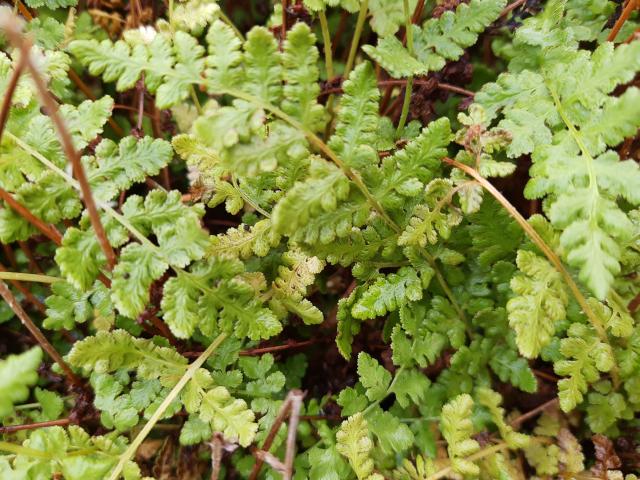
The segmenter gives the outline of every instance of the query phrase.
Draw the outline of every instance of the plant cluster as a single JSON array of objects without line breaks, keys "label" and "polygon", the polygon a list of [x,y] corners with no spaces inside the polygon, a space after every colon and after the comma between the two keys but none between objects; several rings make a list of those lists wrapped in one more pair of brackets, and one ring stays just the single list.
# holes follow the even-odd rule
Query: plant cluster
[{"label": "plant cluster", "polygon": [[640,44],[635,0],[620,5],[610,0],[445,0],[308,0],[265,3],[204,0],[108,2],[65,0],[20,0],[0,10],[3,49],[0,53],[0,240],[4,246],[0,266],[0,437],[1,479],[231,479],[392,480],[569,478],[636,479],[640,471],[640,195],[638,132],[640,125]]}]

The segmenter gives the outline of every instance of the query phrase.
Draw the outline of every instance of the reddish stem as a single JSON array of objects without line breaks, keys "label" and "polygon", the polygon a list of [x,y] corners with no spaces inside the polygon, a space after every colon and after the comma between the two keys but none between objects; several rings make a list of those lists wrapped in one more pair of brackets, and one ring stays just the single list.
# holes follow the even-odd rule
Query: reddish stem
[{"label": "reddish stem", "polygon": [[12,195],[4,189],[0,188],[0,198],[6,202],[9,206],[24,218],[42,233],[57,245],[61,245],[62,240],[62,236],[58,230],[52,225],[47,224],[37,217],[28,209],[14,199]]},{"label": "reddish stem", "polygon": [[100,245],[106,257],[108,268],[112,269],[116,263],[116,255],[107,238],[106,233],[100,219],[96,205],[92,196],[91,190],[78,153],[74,147],[72,138],[62,118],[57,109],[57,104],[47,89],[45,82],[39,70],[33,62],[30,51],[30,45],[21,35],[16,25],[10,20],[5,20],[4,29],[7,36],[13,45],[20,49],[21,53],[25,58],[26,68],[30,71],[32,78],[41,98],[44,108],[56,127],[65,153],[71,162],[75,176],[79,183],[85,205]]},{"label": "reddish stem", "polygon": [[40,422],[30,423],[32,424],[13,425],[0,427],[0,434],[5,434],[12,433],[25,430],[30,430],[55,426],[68,426],[71,422],[69,418]]},{"label": "reddish stem", "polygon": [[620,16],[614,25],[612,29],[607,38],[607,41],[613,42],[624,24],[631,14],[637,7],[637,0],[628,0],[628,1],[622,12]]},{"label": "reddish stem", "polygon": [[0,295],[11,308],[24,325],[47,353],[60,367],[63,370],[70,382],[76,386],[82,386],[82,381],[71,369],[39,329],[30,318],[10,290],[4,281],[0,281]]},{"label": "reddish stem", "polygon": [[504,8],[500,14],[500,18],[501,17],[506,15],[515,9],[526,3],[526,0],[516,0],[516,1],[508,5]]}]

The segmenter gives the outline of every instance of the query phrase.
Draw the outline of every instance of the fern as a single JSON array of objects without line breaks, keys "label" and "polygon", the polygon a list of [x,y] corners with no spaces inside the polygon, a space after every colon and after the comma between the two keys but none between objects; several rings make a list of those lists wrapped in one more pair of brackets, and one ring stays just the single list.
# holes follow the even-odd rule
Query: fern
[{"label": "fern", "polygon": [[431,71],[437,71],[443,68],[447,60],[457,60],[463,53],[465,48],[475,43],[480,32],[497,19],[500,13],[506,4],[504,0],[472,0],[469,4],[461,3],[454,12],[447,11],[439,18],[425,21],[422,27],[414,26],[415,56],[411,55],[394,35],[392,31],[385,33],[379,32],[383,37],[375,47],[368,45],[364,47],[365,52],[396,78],[425,74]]},{"label": "fern", "polygon": [[[542,53],[543,71],[524,70],[514,75],[509,73],[501,75],[496,83],[485,86],[475,99],[494,117],[499,110],[505,118],[498,124],[517,137],[518,133],[513,127],[525,110],[536,115],[539,128],[533,129],[547,134],[530,139],[529,147],[520,149],[518,153],[533,152],[534,166],[525,193],[530,199],[552,195],[547,211],[554,226],[562,230],[561,243],[569,263],[580,269],[580,278],[600,300],[607,295],[614,277],[619,271],[620,252],[618,244],[625,241],[631,223],[616,202],[619,196],[635,205],[638,201],[629,189],[639,179],[637,166],[627,161],[620,161],[616,153],[606,148],[615,145],[636,129],[640,121],[635,110],[627,106],[638,94],[635,89],[629,89],[619,99],[608,96],[616,86],[629,80],[640,67],[637,62],[639,45],[635,42],[615,49],[611,43],[604,43],[592,53],[571,48],[573,57],[570,66],[550,50],[546,57]],[[590,78],[579,94],[572,93],[564,86],[562,73],[567,71]],[[552,24],[541,22],[525,32],[531,36],[538,35],[541,29],[550,29]],[[625,183],[611,180],[625,178]],[[566,174],[556,175],[560,170]]]},{"label": "fern", "polygon": [[473,427],[470,418],[473,405],[473,401],[470,396],[465,394],[457,397],[443,407],[442,413],[441,426],[443,435],[447,442],[447,449],[455,472],[465,475],[478,475],[479,471],[479,467],[465,458],[479,450],[479,444],[470,438],[473,431]]},{"label": "fern", "polygon": [[563,410],[570,411],[581,402],[589,384],[599,379],[599,372],[607,372],[613,367],[613,357],[610,346],[599,341],[590,328],[582,324],[573,323],[568,331],[568,337],[562,340],[560,349],[563,359],[555,363],[554,370],[560,375],[569,376],[558,383],[560,404]]},{"label": "fern", "polygon": [[[155,345],[152,341],[131,337],[126,331],[118,330],[108,333],[104,331],[75,344],[68,357],[70,363],[86,372],[94,371],[99,374],[112,373],[120,370],[127,371],[135,371],[139,382],[133,384],[128,398],[110,399],[102,395],[95,400],[117,417],[112,420],[115,426],[124,421],[119,416],[128,412],[121,410],[129,405],[129,414],[137,417],[139,406],[153,408],[153,400],[160,394],[160,387],[164,387],[163,397],[175,384],[187,367],[187,361],[172,348]],[[224,387],[214,385],[211,375],[207,370],[199,369],[185,388],[180,399],[189,413],[198,414],[200,419],[211,424],[212,429],[221,432],[230,440],[237,440],[243,445],[248,445],[254,438],[258,426],[254,422],[254,415],[243,400],[231,398],[229,391]],[[102,377],[102,384],[98,392],[104,391],[113,392],[113,377]],[[154,380],[160,384],[154,387]],[[138,422],[135,418],[133,425]]]},{"label": "fern", "polygon": [[545,260],[528,251],[519,251],[517,259],[518,267],[522,273],[514,276],[511,282],[511,287],[516,296],[508,302],[509,322],[516,332],[516,339],[520,353],[529,358],[536,357],[539,353],[550,341],[555,331],[557,322],[564,320],[568,297],[559,273]]},{"label": "fern", "polygon": [[[101,478],[108,474],[118,461],[119,457],[127,447],[125,437],[91,436],[81,428],[73,425],[67,430],[57,426],[34,431],[22,446],[39,454],[26,454],[22,453],[15,456],[0,457],[0,472],[8,478],[22,478],[35,472],[44,477],[52,477],[59,474],[71,480],[79,480],[83,478]],[[127,461],[124,473],[126,479],[137,480],[142,478],[140,469],[134,461]]]},{"label": "fern", "polygon": [[11,355],[0,362],[0,391],[2,392],[0,404],[0,419],[2,419],[11,413],[15,403],[26,400],[29,395],[29,387],[35,385],[38,379],[37,370],[42,360],[42,351],[39,347],[35,347],[19,355]]},{"label": "fern", "polygon": [[377,480],[383,478],[378,474],[373,472],[374,463],[370,456],[373,445],[367,430],[367,423],[362,414],[358,413],[350,417],[343,422],[336,435],[337,444],[336,448],[338,452],[347,458],[358,479],[371,480]]}]

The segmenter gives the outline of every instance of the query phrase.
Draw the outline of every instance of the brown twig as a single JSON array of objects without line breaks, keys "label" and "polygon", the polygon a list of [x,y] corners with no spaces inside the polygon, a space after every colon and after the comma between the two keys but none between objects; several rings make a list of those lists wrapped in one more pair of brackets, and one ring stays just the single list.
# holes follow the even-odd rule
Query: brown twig
[{"label": "brown twig", "polygon": [[2,104],[2,108],[0,111],[0,138],[6,125],[9,116],[12,98],[25,65],[25,59],[22,55],[17,65],[14,69],[10,78]]},{"label": "brown twig", "polygon": [[25,430],[31,430],[50,427],[55,426],[68,426],[71,422],[69,418],[65,418],[63,419],[53,420],[49,421],[37,422],[28,424],[16,425],[12,425],[0,427],[0,434],[7,434]]},{"label": "brown twig", "polygon": [[506,15],[515,9],[526,3],[526,0],[516,0],[516,1],[506,6],[502,11],[499,16],[501,17]]},{"label": "brown twig", "polygon": [[[449,91],[470,97],[474,97],[475,93],[469,90],[457,86],[442,82],[437,82],[435,85],[436,88]],[[385,87],[402,86],[406,85],[407,81],[406,79],[401,79],[395,80],[382,80],[377,82],[379,87]],[[321,91],[319,97],[343,92],[342,87],[334,87]],[[430,85],[430,80],[419,80],[414,80],[414,85]]]},{"label": "brown twig", "polygon": [[10,264],[13,269],[13,270],[17,270],[18,268],[17,262],[13,250],[10,245],[2,243],[2,247],[5,255],[9,261]]},{"label": "brown twig", "polygon": [[215,432],[212,437],[211,442],[209,443],[211,450],[211,457],[212,469],[211,473],[210,480],[218,480],[221,468],[222,457],[223,437],[219,432]]},{"label": "brown twig", "polygon": [[[251,356],[260,355],[266,353],[282,351],[297,348],[299,348],[324,341],[321,339],[314,339],[298,342],[291,341],[285,344],[278,345],[244,350],[239,352],[239,356]],[[189,351],[181,353],[185,357],[197,357],[203,352],[199,351]]]},{"label": "brown twig", "polygon": [[289,422],[287,437],[284,465],[285,469],[283,477],[284,480],[291,480],[293,473],[293,466],[296,450],[296,444],[297,432],[300,416],[300,411],[304,394],[302,391],[296,389],[290,392],[291,400]]},{"label": "brown twig", "polygon": [[14,199],[12,195],[4,189],[0,188],[0,198],[6,202],[9,206],[41,232],[43,234],[57,245],[61,245],[62,240],[62,236],[58,230],[53,225],[47,224],[37,217],[28,209]]},{"label": "brown twig", "polygon": [[60,367],[63,370],[70,382],[76,386],[80,386],[83,384],[81,380],[71,369],[39,329],[33,322],[24,310],[4,281],[0,281],[0,294],[23,324],[46,352]]},{"label": "brown twig", "polygon": [[515,427],[528,420],[534,417],[548,408],[559,403],[559,399],[556,397],[523,414],[519,416],[510,422],[511,427]]},{"label": "brown twig", "polygon": [[[288,414],[291,406],[293,396],[295,391],[291,391],[286,397],[270,430],[267,435],[260,451],[264,452],[268,452],[281,426]],[[256,480],[260,470],[264,462],[264,458],[259,458],[262,456],[258,454],[252,470],[247,480]]]},{"label": "brown twig", "polygon": [[611,31],[607,37],[607,41],[613,42],[624,24],[631,14],[637,7],[637,0],[628,0],[628,1],[622,12],[620,16],[614,25]]},{"label": "brown twig", "polygon": [[89,214],[90,220],[107,261],[108,268],[112,269],[116,263],[116,255],[108,240],[97,210],[79,155],[74,146],[72,138],[62,118],[57,109],[57,104],[47,89],[45,82],[39,70],[32,60],[28,41],[24,39],[12,18],[5,18],[3,22],[4,31],[11,43],[21,51],[21,55],[25,57],[26,66],[38,91],[45,109],[55,126],[61,141],[65,154],[71,162],[75,176],[80,186],[83,200]]},{"label": "brown twig", "polygon": [[30,21],[34,18],[30,11],[27,8],[20,0],[15,0],[15,2],[17,6],[20,13],[29,21]]}]

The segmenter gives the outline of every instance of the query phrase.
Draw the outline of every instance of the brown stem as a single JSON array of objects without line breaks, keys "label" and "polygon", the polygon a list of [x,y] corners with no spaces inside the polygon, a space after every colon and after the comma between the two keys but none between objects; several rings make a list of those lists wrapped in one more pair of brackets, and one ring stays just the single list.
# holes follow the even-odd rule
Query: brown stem
[{"label": "brown stem", "polygon": [[[537,232],[517,210],[488,180],[483,177],[473,168],[449,158],[445,157],[443,161],[463,171],[473,178],[498,201],[509,214],[521,227],[526,234],[547,258],[550,262],[561,275],[584,313],[587,317],[602,342],[608,345],[608,339],[606,330],[600,319],[596,316],[570,274],[564,266],[557,254],[549,247],[541,236]],[[614,364],[610,372],[615,389],[619,387],[619,380],[617,364]]]},{"label": "brown stem", "polygon": [[221,468],[222,458],[222,454],[223,440],[222,436],[219,432],[215,432],[212,437],[211,443],[209,443],[211,450],[211,457],[212,469],[211,473],[210,480],[218,480]]},{"label": "brown stem", "polygon": [[341,15],[340,20],[333,38],[332,43],[331,41],[332,47],[332,55],[335,56],[337,47],[341,39],[346,27],[348,20],[350,16],[347,11],[343,11]]},{"label": "brown stem", "polygon": [[15,272],[18,268],[14,252],[10,245],[5,244],[1,244],[5,255],[9,261],[10,265]]},{"label": "brown stem", "polygon": [[25,66],[25,61],[24,57],[21,57],[18,64],[13,71],[8,84],[0,112],[0,139],[5,127],[9,116],[11,105],[11,101],[20,77]]},{"label": "brown stem", "polygon": [[[307,340],[308,341],[294,342],[292,341],[285,344],[266,347],[244,350],[239,352],[239,356],[254,356],[266,353],[282,351],[290,349],[299,348],[317,343],[318,343],[322,340],[317,339]],[[186,357],[197,357],[203,352],[199,351],[188,351],[181,354]]]},{"label": "brown stem", "polygon": [[137,118],[137,122],[136,127],[139,133],[143,132],[142,131],[144,112],[145,89],[144,80],[144,74],[143,72],[137,86],[139,86],[138,91],[139,97],[138,101]]},{"label": "brown stem", "polygon": [[293,473],[293,466],[296,450],[296,442],[297,432],[300,416],[300,410],[302,405],[302,401],[304,397],[304,393],[299,390],[292,390],[290,393],[291,397],[291,401],[289,422],[284,463],[285,471],[283,476],[284,480],[291,480]]},{"label": "brown stem", "polygon": [[4,189],[0,188],[0,198],[5,201],[8,205],[36,228],[43,234],[57,245],[61,245],[62,240],[62,236],[58,230],[52,225],[47,224],[37,217],[28,209],[14,199],[12,195]]},{"label": "brown stem", "polygon": [[636,310],[640,307],[640,293],[639,293],[629,302],[628,307],[630,314],[634,314]]},{"label": "brown stem", "polygon": [[68,426],[71,422],[69,418],[47,421],[31,423],[30,424],[14,425],[0,427],[0,434],[7,434],[25,430],[30,430],[49,427],[56,426]]},{"label": "brown stem", "polygon": [[559,399],[556,397],[523,414],[519,416],[510,422],[511,427],[515,427],[528,420],[534,417],[548,408],[559,403]]},{"label": "brown stem", "polygon": [[20,0],[15,0],[15,2],[17,6],[20,13],[29,21],[30,21],[34,18],[32,14]]},{"label": "brown stem", "polygon": [[637,0],[628,0],[628,1],[620,16],[614,25],[612,29],[607,38],[607,41],[613,42],[624,24],[631,14],[637,7]]},{"label": "brown stem", "polygon": [[526,3],[526,0],[516,0],[516,1],[508,5],[504,8],[500,14],[500,18],[501,17],[506,15],[515,9]]},{"label": "brown stem", "polygon": [[[261,449],[262,451],[266,452],[270,449],[279,429],[289,412],[292,400],[292,392],[289,392],[283,403],[265,440]],[[263,458],[257,458],[252,470],[247,480],[256,480],[260,470],[264,462]]]},{"label": "brown stem", "polygon": [[[18,290],[23,294],[26,300],[38,309],[42,314],[46,314],[46,306],[36,297],[32,294],[30,290],[23,285],[21,281],[15,280],[11,280],[10,283]],[[0,271],[4,272],[8,271],[4,265],[0,262]]]},{"label": "brown stem", "polygon": [[21,35],[13,19],[8,18],[3,22],[4,31],[13,45],[20,49],[21,54],[25,57],[26,67],[30,72],[34,83],[38,91],[45,109],[56,127],[66,155],[72,163],[74,174],[80,186],[83,200],[89,214],[90,220],[107,261],[108,268],[111,270],[116,265],[116,255],[107,238],[106,233],[100,219],[79,155],[74,146],[72,138],[61,116],[58,111],[56,102],[48,91],[44,80],[39,70],[33,62],[30,52],[30,45]]},{"label": "brown stem", "polygon": [[24,325],[47,353],[60,367],[63,370],[70,382],[76,386],[82,386],[82,381],[71,369],[39,329],[30,318],[10,290],[4,281],[0,281],[0,295],[4,299]]}]

